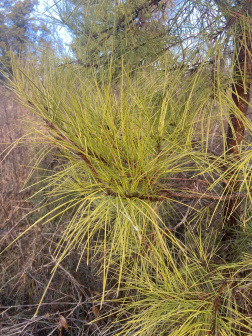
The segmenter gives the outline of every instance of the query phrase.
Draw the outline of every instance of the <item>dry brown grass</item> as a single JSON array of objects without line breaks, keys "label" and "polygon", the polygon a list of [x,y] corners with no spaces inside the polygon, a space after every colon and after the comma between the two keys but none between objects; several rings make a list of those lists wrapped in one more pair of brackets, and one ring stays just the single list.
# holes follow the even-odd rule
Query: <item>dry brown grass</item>
[{"label": "dry brown grass", "polygon": [[30,157],[29,153],[31,150],[28,145],[24,146],[17,146],[6,156],[9,146],[22,136],[24,133],[20,119],[24,119],[27,115],[27,111],[5,96],[12,96],[7,90],[0,86],[0,121],[1,119],[0,128],[0,151],[1,155],[0,168],[0,231],[1,235],[8,230],[9,226],[18,218],[20,218],[20,214],[23,214],[23,208],[29,208],[29,204],[25,204],[24,200],[26,195],[20,191],[28,173],[27,165],[28,165]]}]

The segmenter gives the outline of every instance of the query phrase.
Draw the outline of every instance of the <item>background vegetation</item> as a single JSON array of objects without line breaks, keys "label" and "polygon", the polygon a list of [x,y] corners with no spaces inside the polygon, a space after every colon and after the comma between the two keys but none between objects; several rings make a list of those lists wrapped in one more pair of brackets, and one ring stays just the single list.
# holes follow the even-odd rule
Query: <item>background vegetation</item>
[{"label": "background vegetation", "polygon": [[[31,52],[15,54],[15,49],[10,53],[11,69],[5,83],[15,99],[34,115],[37,146],[32,149],[37,152],[32,165],[40,168],[31,181],[34,207],[30,213],[28,226],[23,225],[21,234],[3,243],[3,267],[10,272],[11,268],[6,260],[11,253],[15,255],[18,244],[29,239],[28,251],[33,250],[29,265],[21,271],[23,304],[16,301],[21,295],[15,295],[15,302],[4,303],[3,313],[6,333],[10,335],[56,334],[87,335],[251,335],[251,277],[251,142],[250,97],[252,73],[251,19],[252,15],[252,1],[190,1],[172,2],[160,1],[92,2],[63,0],[54,3],[48,13],[69,29],[73,40],[69,57],[48,49],[35,55]],[[14,288],[18,285],[14,276],[9,283]]]}]

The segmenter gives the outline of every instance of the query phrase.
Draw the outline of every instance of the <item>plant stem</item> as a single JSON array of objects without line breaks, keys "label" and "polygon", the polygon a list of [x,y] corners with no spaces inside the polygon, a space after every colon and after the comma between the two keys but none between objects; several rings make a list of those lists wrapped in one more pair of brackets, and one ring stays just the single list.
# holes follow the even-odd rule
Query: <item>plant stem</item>
[{"label": "plant stem", "polygon": [[[248,30],[244,31],[240,25],[238,26],[239,31],[238,35],[234,37],[235,49],[235,53],[234,57],[235,61],[234,68],[234,82],[232,86],[232,99],[244,118],[247,114],[249,105],[248,104],[250,96],[252,69],[252,61],[251,57],[252,53],[252,46],[249,32]],[[231,124],[228,125],[227,136],[227,152],[229,157],[235,162],[239,162],[241,158],[241,145],[244,138],[244,132],[245,130],[244,123],[241,117],[231,113]],[[241,210],[240,205],[240,197],[230,199],[227,204],[224,211],[224,217],[228,228],[233,229],[237,227],[237,222],[240,217]],[[231,182],[227,191],[228,194],[239,191],[240,183],[236,178],[233,178],[233,182]],[[251,1],[249,0],[250,5],[246,6],[249,14],[252,15]],[[235,176],[231,170],[230,175]],[[230,234],[225,233],[226,238]]]}]

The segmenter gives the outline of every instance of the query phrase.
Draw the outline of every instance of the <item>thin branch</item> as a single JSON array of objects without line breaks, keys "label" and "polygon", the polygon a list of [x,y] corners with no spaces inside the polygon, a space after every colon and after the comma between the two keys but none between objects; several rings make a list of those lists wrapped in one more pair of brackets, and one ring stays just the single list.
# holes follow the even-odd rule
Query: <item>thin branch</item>
[{"label": "thin branch", "polygon": [[56,131],[60,134],[61,139],[56,139],[58,140],[62,140],[62,139],[66,141],[78,150],[78,151],[76,154],[80,156],[87,164],[88,166],[95,176],[97,176],[98,175],[91,162],[87,156],[88,155],[85,155],[81,149],[77,147],[75,143],[64,135],[60,130],[56,128],[53,124],[44,118],[43,119],[49,128]]},{"label": "thin branch", "polygon": [[219,308],[219,305],[220,297],[226,286],[231,286],[233,281],[231,281],[228,285],[227,279],[225,279],[222,284],[219,290],[217,298],[215,300],[213,307],[213,311],[214,317],[213,315],[212,331],[211,329],[208,333],[208,335],[216,335],[216,321]]},{"label": "thin branch", "polygon": [[[158,202],[167,199],[175,198],[182,199],[190,199],[194,200],[198,199],[213,200],[223,202],[230,200],[233,200],[239,197],[245,197],[249,195],[247,194],[252,194],[252,190],[243,192],[236,192],[219,196],[219,195],[195,193],[194,192],[190,193],[179,192],[167,189],[158,189],[157,191],[153,191],[153,193],[156,193],[156,196],[151,197],[151,196],[142,195],[137,192],[130,194],[124,194],[120,196],[129,199],[133,198],[137,198],[143,200],[154,202]],[[57,132],[61,138],[70,144],[77,149],[76,155],[78,155],[84,160],[99,182],[103,184],[102,180],[98,176],[98,174],[88,157],[79,147],[77,147],[75,143],[64,135],[58,128],[49,121],[44,118],[43,119],[49,128]],[[119,194],[108,188],[106,186],[105,191],[108,196],[116,197]],[[88,155],[93,155],[97,159],[99,159],[105,163],[108,163],[103,158],[89,150]],[[31,101],[27,102],[32,106],[35,107],[35,106]]]},{"label": "thin branch", "polygon": [[[144,4],[140,6],[135,8],[132,14],[132,18],[128,21],[128,25],[134,22],[138,17],[140,12],[145,9],[154,5],[155,5],[158,7],[159,2],[161,2],[161,0],[153,0],[148,3],[144,3]],[[126,15],[125,13],[119,21],[115,29],[117,31],[122,28],[125,28],[126,24],[127,23],[124,23],[126,19]],[[114,29],[114,26],[112,26],[102,31],[100,34],[103,34],[108,32]]]},{"label": "thin branch", "polygon": [[[160,190],[157,192],[157,196],[152,197],[150,196],[148,197],[144,195],[140,195],[139,193],[128,194],[124,194],[125,199],[126,198],[137,198],[143,200],[149,200],[153,202],[157,202],[162,201],[166,199],[176,198],[181,199],[191,199],[195,200],[198,199],[213,200],[223,202],[230,200],[236,199],[238,197],[245,197],[249,195],[247,194],[252,194],[252,190],[243,192],[237,192],[225,195],[220,195],[222,196],[210,194],[193,193],[189,194],[189,193],[178,192],[166,189],[164,190]],[[114,192],[113,195],[117,195]]]},{"label": "thin branch", "polygon": [[190,208],[189,206],[185,215],[181,221],[174,227],[170,229],[169,228],[169,232],[172,232],[179,228],[181,225],[185,223],[189,214]]},{"label": "thin branch", "polygon": [[[143,200],[149,200],[154,202],[163,200],[169,198],[192,199],[203,199],[214,200],[224,202],[228,200],[232,200],[238,197],[246,197],[248,194],[248,192],[236,192],[231,194],[218,196],[220,195],[193,193],[189,194],[189,193],[178,192],[167,189],[162,189],[157,191],[158,196],[151,197],[139,194],[139,193],[126,194],[122,195],[126,198],[137,198]],[[52,123],[44,119],[46,123],[50,128],[59,132],[61,137],[66,141],[73,146],[78,149],[77,155],[79,155],[86,163],[90,169],[96,177],[101,184],[103,182],[98,178],[98,174],[92,164],[88,157],[76,145],[56,128]],[[112,196],[117,196],[117,193],[108,188],[105,189],[107,195]],[[95,154],[94,156],[99,159],[99,156]],[[249,193],[252,193],[250,190]],[[91,152],[88,153],[91,154]]]},{"label": "thin branch", "polygon": [[231,26],[236,21],[238,17],[242,16],[242,13],[246,10],[250,3],[251,4],[252,4],[252,0],[248,0],[244,5],[240,11],[238,12],[234,12],[230,10],[229,11],[229,12],[232,17],[227,23],[224,29],[225,30]]}]

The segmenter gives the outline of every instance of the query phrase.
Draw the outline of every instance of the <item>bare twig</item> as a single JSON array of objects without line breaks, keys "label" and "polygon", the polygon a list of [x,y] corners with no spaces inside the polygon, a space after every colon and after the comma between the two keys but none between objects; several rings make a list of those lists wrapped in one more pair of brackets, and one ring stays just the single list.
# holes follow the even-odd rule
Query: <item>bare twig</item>
[{"label": "bare twig", "polygon": [[190,209],[189,206],[185,215],[181,221],[174,227],[168,230],[171,232],[175,231],[177,229],[183,224],[185,223],[189,214]]}]

